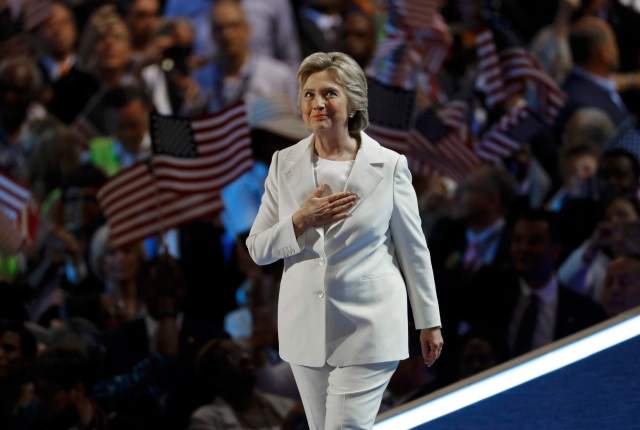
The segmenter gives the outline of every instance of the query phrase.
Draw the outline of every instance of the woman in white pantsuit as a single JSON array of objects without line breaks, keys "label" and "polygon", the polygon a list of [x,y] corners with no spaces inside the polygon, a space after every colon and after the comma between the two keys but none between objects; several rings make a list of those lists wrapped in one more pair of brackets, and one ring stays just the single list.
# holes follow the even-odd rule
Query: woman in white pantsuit
[{"label": "woman in white pantsuit", "polygon": [[400,359],[408,358],[407,292],[420,338],[425,365],[430,365],[438,358],[443,344],[430,256],[421,227],[416,197],[405,157],[381,146],[362,131],[368,125],[366,76],[355,61],[343,53],[315,53],[305,59],[298,70],[302,118],[312,134],[298,143],[273,155],[260,208],[247,241],[248,251],[257,264],[268,264],[282,258],[285,262],[277,306],[280,356],[291,364],[311,429],[368,429],[372,427],[384,390]]}]

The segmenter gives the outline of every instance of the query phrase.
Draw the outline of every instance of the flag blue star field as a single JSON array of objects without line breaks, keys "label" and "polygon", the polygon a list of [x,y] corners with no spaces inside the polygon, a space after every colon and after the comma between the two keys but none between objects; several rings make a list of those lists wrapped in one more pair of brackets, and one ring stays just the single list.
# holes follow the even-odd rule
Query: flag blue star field
[{"label": "flag blue star field", "polygon": [[105,184],[98,192],[98,200],[111,230],[110,241],[114,246],[120,246],[162,233],[166,230],[197,219],[211,217],[224,208],[219,191],[252,167],[253,161],[248,123],[244,104],[237,104],[218,112],[203,117],[190,119],[152,114],[151,127],[153,154],[149,161],[139,162],[121,172]]},{"label": "flag blue star field", "polygon": [[244,103],[240,103],[229,107],[221,111],[198,118],[186,119],[153,114],[151,121],[151,134],[154,155],[152,161],[154,173],[161,188],[186,193],[218,191],[250,169],[253,164],[249,126]]}]

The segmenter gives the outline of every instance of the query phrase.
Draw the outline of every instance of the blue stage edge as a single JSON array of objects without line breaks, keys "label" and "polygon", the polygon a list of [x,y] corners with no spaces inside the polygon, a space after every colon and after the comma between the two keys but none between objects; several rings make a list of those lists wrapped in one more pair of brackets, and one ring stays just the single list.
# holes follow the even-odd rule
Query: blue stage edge
[{"label": "blue stage edge", "polygon": [[640,307],[610,320],[509,362],[381,415],[375,426],[375,430],[403,430],[407,429],[449,430],[456,429],[473,430],[540,429],[545,430],[640,429]]}]

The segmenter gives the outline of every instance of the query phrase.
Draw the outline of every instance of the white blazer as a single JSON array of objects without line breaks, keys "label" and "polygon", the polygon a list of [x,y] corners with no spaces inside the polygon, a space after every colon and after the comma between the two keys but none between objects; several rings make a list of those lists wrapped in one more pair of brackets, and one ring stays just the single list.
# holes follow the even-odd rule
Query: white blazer
[{"label": "white blazer", "polygon": [[430,257],[421,225],[416,196],[405,157],[382,146],[362,132],[361,145],[344,189],[360,196],[348,219],[320,228],[310,228],[296,240],[291,216],[302,206],[306,197],[315,189],[312,160],[313,140],[312,135],[273,155],[260,208],[246,242],[250,254],[256,263],[262,265],[285,259],[278,301],[278,326],[280,354],[284,360],[301,365],[318,367],[327,364],[338,366],[400,360],[408,357],[407,291],[417,329],[441,326]]}]

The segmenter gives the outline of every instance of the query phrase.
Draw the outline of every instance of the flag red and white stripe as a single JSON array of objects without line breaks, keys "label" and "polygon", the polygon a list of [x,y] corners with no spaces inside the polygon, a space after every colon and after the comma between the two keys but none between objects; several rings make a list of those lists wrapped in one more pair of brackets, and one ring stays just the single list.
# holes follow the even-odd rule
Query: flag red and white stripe
[{"label": "flag red and white stripe", "polygon": [[394,0],[389,2],[385,38],[378,45],[373,58],[367,70],[369,76],[387,85],[408,89],[414,89],[417,84],[417,76],[421,71],[433,76],[438,73],[446,57],[451,44],[451,38],[446,23],[439,13],[442,0]]},{"label": "flag red and white stripe", "polygon": [[461,181],[470,171],[479,166],[482,162],[468,143],[468,130],[467,121],[468,107],[466,103],[458,100],[445,104],[437,113],[438,118],[444,123],[448,130],[447,134],[433,142],[418,130],[414,128],[407,130],[386,127],[375,124],[371,124],[367,129],[367,134],[386,147],[406,155],[413,171],[436,171],[457,181]]},{"label": "flag red and white stripe", "polygon": [[467,119],[468,107],[464,101],[457,100],[446,103],[436,114],[449,131],[446,135],[433,142],[422,133],[413,129],[409,135],[409,141],[415,152],[417,158],[433,170],[458,182],[462,181],[469,172],[480,166],[482,162],[469,144]]},{"label": "flag red and white stripe", "polygon": [[203,193],[212,192],[217,193],[225,186],[252,168],[253,160],[249,127],[246,110],[244,104],[236,104],[222,111],[202,117],[190,120],[190,124],[193,134],[193,138],[198,156],[189,158],[178,157],[164,154],[155,154],[152,159],[153,171],[160,189],[171,190],[182,193]]},{"label": "flag red and white stripe", "polygon": [[[196,119],[154,118],[154,150],[159,149],[148,161],[136,163],[113,178],[98,191],[98,199],[110,228],[110,241],[115,246],[120,246],[162,233],[169,229],[194,220],[210,217],[223,209],[220,193],[223,188],[251,168],[253,164],[249,129],[244,105],[234,105],[222,111]],[[180,152],[189,154],[193,148],[193,156],[179,156]]]},{"label": "flag red and white stripe", "polygon": [[550,123],[555,119],[566,100],[566,96],[553,79],[545,72],[537,58],[531,53],[522,48],[511,48],[504,51],[500,54],[503,75],[505,83],[504,94],[504,99],[513,94],[522,92],[524,88],[524,82],[529,81],[535,83],[537,87],[537,98],[540,104],[540,112],[546,120]]},{"label": "flag red and white stripe", "polygon": [[477,82],[479,89],[485,93],[487,107],[492,108],[515,95],[523,93],[527,81],[536,84],[536,94],[540,113],[548,123],[552,123],[565,102],[566,96],[554,80],[547,74],[534,54],[521,47],[513,47],[505,49],[498,53],[491,30],[485,29],[476,35],[476,50],[478,58],[478,73]]},{"label": "flag red and white stripe", "polygon": [[478,64],[478,71],[477,84],[480,90],[485,93],[487,106],[492,108],[503,100],[504,95],[502,93],[504,86],[500,61],[494,39],[491,30],[485,29],[477,34],[475,39]]},{"label": "flag red and white stripe", "polygon": [[475,152],[480,159],[491,162],[498,162],[502,159],[511,156],[515,151],[519,149],[522,143],[510,136],[509,131],[531,114],[527,104],[522,104],[517,107],[504,116],[492,127],[487,131],[477,143],[475,147]]},{"label": "flag red and white stripe", "polygon": [[408,141],[408,130],[396,129],[375,124],[370,124],[366,130],[367,134],[382,145],[399,153],[407,155],[410,151],[410,145]]},{"label": "flag red and white stripe", "polygon": [[222,209],[222,203],[218,193],[188,194],[182,194],[167,190],[162,190],[157,183],[147,162],[139,162],[124,170],[105,184],[99,191],[97,197],[110,229],[110,242],[117,247],[141,240],[147,237],[161,234],[169,229],[194,220],[211,216]]},{"label": "flag red and white stripe", "polygon": [[31,193],[27,188],[20,185],[5,175],[0,174],[0,209],[4,214],[14,228],[10,230],[5,222],[3,231],[0,235],[7,236],[8,241],[13,242],[17,241],[22,242],[23,239],[29,239],[30,232],[29,225],[29,208],[31,201]]},{"label": "flag red and white stripe", "polygon": [[431,26],[435,17],[442,6],[442,0],[395,0],[391,2],[390,9],[394,9],[400,16],[404,24],[405,25],[412,28],[423,28]]}]

